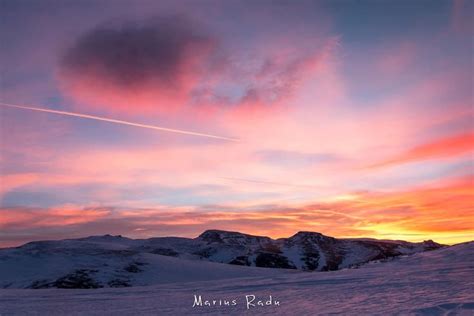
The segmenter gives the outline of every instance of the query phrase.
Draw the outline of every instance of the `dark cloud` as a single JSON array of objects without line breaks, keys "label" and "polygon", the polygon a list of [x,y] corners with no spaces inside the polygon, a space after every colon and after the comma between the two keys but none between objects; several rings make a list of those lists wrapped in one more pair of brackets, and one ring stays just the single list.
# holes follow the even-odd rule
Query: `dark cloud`
[{"label": "dark cloud", "polygon": [[206,48],[213,44],[212,39],[196,32],[192,29],[187,21],[182,18],[157,18],[144,24],[133,22],[125,22],[118,26],[102,26],[89,32],[79,39],[75,45],[65,54],[62,65],[68,70],[79,72],[92,66],[99,67],[98,71],[107,79],[118,86],[123,88],[139,86],[146,82],[156,80],[165,85],[174,86],[187,65],[189,57],[196,53],[195,49]]},{"label": "dark cloud", "polygon": [[191,90],[205,67],[209,57],[217,46],[217,41],[194,22],[184,16],[170,16],[168,17],[156,17],[145,22],[129,21],[115,21],[104,24],[82,35],[64,54],[60,62],[60,72],[70,93],[77,97],[87,99],[101,103],[113,94],[127,98],[132,95],[142,101],[163,97],[169,100],[179,99],[181,101]]}]

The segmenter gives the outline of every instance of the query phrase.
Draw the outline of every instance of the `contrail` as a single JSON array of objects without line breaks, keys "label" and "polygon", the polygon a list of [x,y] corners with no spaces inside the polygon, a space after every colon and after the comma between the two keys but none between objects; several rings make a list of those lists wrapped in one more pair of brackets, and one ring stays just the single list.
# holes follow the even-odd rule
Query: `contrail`
[{"label": "contrail", "polygon": [[236,142],[240,141],[239,139],[196,132],[169,128],[152,125],[143,124],[120,120],[108,118],[85,114],[63,111],[21,105],[12,104],[0,102],[0,105],[7,107],[27,110],[50,113],[61,115],[76,117],[107,122],[131,126],[168,132],[210,138]]}]

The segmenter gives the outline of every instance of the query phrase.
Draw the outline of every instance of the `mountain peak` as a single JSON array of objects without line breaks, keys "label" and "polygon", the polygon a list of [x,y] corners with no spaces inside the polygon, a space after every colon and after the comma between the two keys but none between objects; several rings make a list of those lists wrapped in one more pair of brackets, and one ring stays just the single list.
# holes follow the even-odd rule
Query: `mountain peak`
[{"label": "mountain peak", "polygon": [[426,249],[436,249],[444,246],[444,245],[437,243],[432,240],[426,240],[421,243],[425,246]]},{"label": "mountain peak", "polygon": [[114,241],[125,240],[130,239],[122,236],[123,235],[116,235],[106,234],[104,235],[100,235],[90,236],[83,238],[78,239],[78,240],[89,241]]},{"label": "mountain peak", "polygon": [[322,233],[310,231],[300,231],[295,234],[296,235],[323,235]]},{"label": "mountain peak", "polygon": [[288,239],[292,241],[296,241],[313,240],[317,240],[330,239],[333,237],[329,237],[322,234],[318,232],[305,231],[301,231],[297,233],[289,238]]},{"label": "mountain peak", "polygon": [[202,240],[208,242],[217,242],[226,243],[230,240],[259,239],[266,239],[270,240],[269,237],[260,236],[256,236],[242,233],[233,231],[215,230],[206,230],[200,235],[195,239]]},{"label": "mountain peak", "polygon": [[300,231],[298,232],[289,238],[298,237],[316,236],[324,236],[323,234],[318,232],[304,231]]}]

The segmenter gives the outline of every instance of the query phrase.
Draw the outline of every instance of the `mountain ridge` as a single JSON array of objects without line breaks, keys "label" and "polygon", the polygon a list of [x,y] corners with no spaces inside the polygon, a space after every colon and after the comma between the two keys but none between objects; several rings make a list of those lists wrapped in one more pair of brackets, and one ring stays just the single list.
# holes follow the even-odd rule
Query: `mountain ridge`
[{"label": "mountain ridge", "polygon": [[[275,239],[232,231],[209,229],[194,238],[174,237],[156,237],[145,239],[133,239],[117,235],[102,235],[71,239],[30,242],[18,247],[0,249],[0,288],[88,288],[145,285],[149,282],[162,282],[170,277],[164,273],[170,269],[175,273],[182,273],[176,267],[185,266],[188,272],[206,270],[209,265],[221,274],[239,275],[251,273],[258,274],[267,273],[264,268],[279,268],[274,270],[330,271],[354,267],[376,260],[388,260],[393,258],[446,247],[432,241],[414,243],[403,241],[382,241],[374,239],[339,239],[316,232],[301,231],[289,237]],[[236,266],[245,266],[235,270]]]},{"label": "mountain ridge", "polygon": [[416,244],[425,243],[433,243],[444,247],[449,246],[453,246],[455,245],[446,245],[437,243],[430,239],[419,242],[411,242],[403,240],[389,239],[379,239],[367,237],[338,238],[329,236],[319,232],[309,231],[299,231],[288,237],[282,237],[276,238],[260,235],[256,235],[234,231],[230,231],[218,229],[207,229],[196,237],[166,236],[143,238],[138,238],[136,239],[119,234],[119,235],[106,234],[102,235],[92,235],[85,237],[58,239],[50,239],[31,241],[18,246],[15,246],[0,248],[0,250],[21,248],[29,244],[58,241],[79,240],[83,241],[94,240],[94,239],[103,241],[110,240],[108,241],[119,240],[142,241],[157,239],[164,239],[168,238],[194,240],[203,238],[207,235],[216,233],[220,234],[240,236],[245,236],[251,238],[263,238],[275,241],[294,238],[298,236],[320,236],[339,240],[356,241],[365,241],[388,242]]}]

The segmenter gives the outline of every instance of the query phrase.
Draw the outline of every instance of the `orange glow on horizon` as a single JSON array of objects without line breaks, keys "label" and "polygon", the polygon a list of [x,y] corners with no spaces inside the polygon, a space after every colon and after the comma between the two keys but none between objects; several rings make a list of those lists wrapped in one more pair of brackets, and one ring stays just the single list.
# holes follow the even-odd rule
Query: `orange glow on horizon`
[{"label": "orange glow on horizon", "polygon": [[[120,234],[139,238],[168,235],[178,235],[193,238],[206,229],[218,229],[236,231],[257,235],[264,235],[274,238],[288,237],[299,231],[314,231],[335,237],[356,238],[361,237],[383,239],[398,239],[416,242],[431,239],[441,243],[452,244],[474,239],[474,211],[472,205],[474,194],[472,187],[473,177],[466,177],[450,181],[443,186],[420,187],[407,191],[379,193],[361,193],[337,200],[311,205],[291,208],[271,209],[256,211],[211,211],[201,212],[193,210],[180,209],[169,211],[158,209],[112,211],[106,208],[91,208],[83,209],[71,207],[40,210],[30,209],[0,209],[0,227],[6,228],[12,225],[19,227],[78,227],[87,223],[112,220],[129,224],[130,230],[120,232]],[[183,233],[167,234],[163,233],[164,227]]]}]

